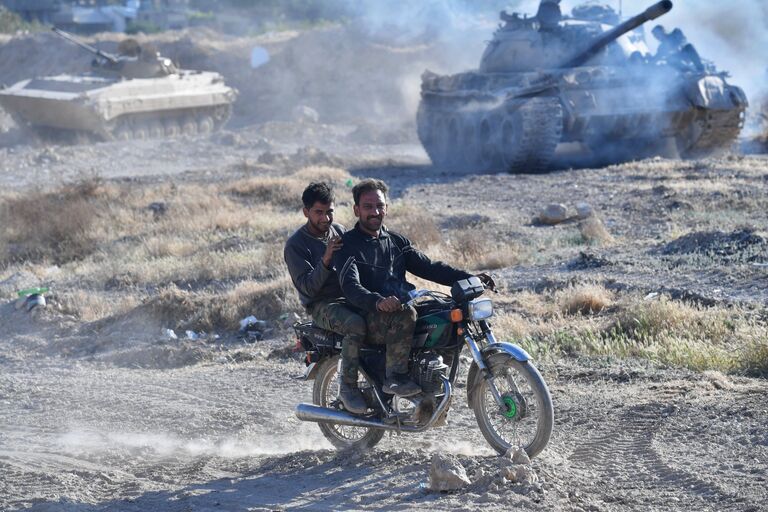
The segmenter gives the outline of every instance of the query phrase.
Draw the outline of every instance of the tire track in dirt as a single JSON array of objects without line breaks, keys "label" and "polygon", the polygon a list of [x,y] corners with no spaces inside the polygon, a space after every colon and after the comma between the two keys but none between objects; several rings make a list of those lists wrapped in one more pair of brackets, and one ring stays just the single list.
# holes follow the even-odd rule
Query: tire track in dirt
[{"label": "tire track in dirt", "polygon": [[646,499],[650,496],[661,504],[709,509],[716,503],[718,509],[728,505],[735,507],[744,503],[742,499],[725,491],[715,484],[702,479],[689,472],[674,468],[666,463],[653,445],[654,439],[666,416],[674,411],[674,406],[657,403],[647,403],[632,406],[613,421],[606,424],[604,432],[575,449],[569,458],[574,467],[582,472],[595,475],[592,481],[611,484],[600,491],[610,502],[612,495],[642,494]]}]

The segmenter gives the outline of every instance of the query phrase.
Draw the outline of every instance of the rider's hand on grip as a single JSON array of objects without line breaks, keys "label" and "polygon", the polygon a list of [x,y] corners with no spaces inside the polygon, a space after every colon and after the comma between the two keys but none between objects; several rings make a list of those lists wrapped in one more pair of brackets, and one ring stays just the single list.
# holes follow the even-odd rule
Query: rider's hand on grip
[{"label": "rider's hand on grip", "polygon": [[475,277],[478,277],[486,288],[491,290],[495,292],[496,284],[492,277],[486,273],[480,273]]}]

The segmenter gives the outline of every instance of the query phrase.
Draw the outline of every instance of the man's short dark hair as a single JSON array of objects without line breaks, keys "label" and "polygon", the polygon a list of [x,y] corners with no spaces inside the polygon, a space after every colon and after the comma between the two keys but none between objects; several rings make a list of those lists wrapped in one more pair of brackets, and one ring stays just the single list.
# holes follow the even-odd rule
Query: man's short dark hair
[{"label": "man's short dark hair", "polygon": [[353,187],[352,191],[355,205],[359,205],[359,201],[362,194],[373,191],[381,191],[387,198],[388,190],[388,186],[383,181],[378,179],[368,178],[360,182]]},{"label": "man's short dark hair", "polygon": [[317,202],[324,204],[329,204],[335,201],[334,193],[331,187],[326,182],[314,182],[306,187],[302,195],[302,201],[305,208],[309,209]]}]

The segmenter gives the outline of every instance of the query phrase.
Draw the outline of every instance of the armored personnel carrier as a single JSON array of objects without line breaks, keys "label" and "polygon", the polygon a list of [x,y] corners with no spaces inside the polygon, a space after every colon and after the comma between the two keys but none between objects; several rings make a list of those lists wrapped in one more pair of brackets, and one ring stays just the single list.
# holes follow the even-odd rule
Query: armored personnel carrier
[{"label": "armored personnel carrier", "polygon": [[221,75],[215,72],[177,69],[172,62],[147,45],[143,47],[131,39],[123,41],[118,48],[118,56],[97,49],[58,29],[52,29],[60,36],[94,54],[91,72],[77,75],[63,75],[35,78],[22,81],[0,91],[0,106],[20,125],[47,138],[74,135],[105,140],[118,140],[172,137],[181,134],[193,135],[209,133],[222,127],[230,117],[233,103],[237,95],[236,90],[226,85]]},{"label": "armored personnel carrier", "polygon": [[676,153],[685,157],[704,155],[731,146],[742,127],[747,100],[741,88],[728,84],[726,73],[718,72],[713,64],[703,61],[678,30],[668,35],[661,25],[654,29],[654,36],[660,39],[659,50],[653,56],[646,45],[641,25],[667,13],[673,7],[669,0],[658,2],[637,16],[617,24],[619,18],[608,8],[575,10],[577,16],[563,17],[557,0],[542,0],[535,17],[501,13],[502,24],[482,55],[479,69],[443,77],[428,71],[422,75],[421,100],[417,115],[418,136],[435,166],[462,166],[514,172],[538,172],[550,168],[558,143],[577,143],[606,163],[641,158],[657,147],[674,148]]}]

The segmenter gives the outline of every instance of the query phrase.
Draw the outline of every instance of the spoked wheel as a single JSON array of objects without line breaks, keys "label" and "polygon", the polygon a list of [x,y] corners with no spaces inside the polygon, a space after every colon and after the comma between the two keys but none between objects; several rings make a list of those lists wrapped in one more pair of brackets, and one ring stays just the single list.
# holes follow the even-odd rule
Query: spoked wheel
[{"label": "spoked wheel", "polygon": [[[365,450],[371,448],[381,440],[384,434],[384,430],[371,428],[350,426],[319,422],[318,425],[324,436],[338,449],[346,449]],[[340,355],[321,361],[314,383],[313,392],[313,404],[324,407],[343,410],[343,405],[338,397],[339,389],[339,377]],[[370,384],[362,378],[358,385],[363,389]]]},{"label": "spoked wheel", "polygon": [[500,408],[480,372],[476,375],[480,382],[474,388],[472,406],[481,431],[488,442],[498,453],[503,454],[512,447],[523,446],[530,457],[534,457],[546,447],[551,436],[554,420],[551,396],[538,370],[529,362],[521,363],[505,353],[491,355],[488,360],[489,368],[495,378],[494,381],[505,405]]}]

